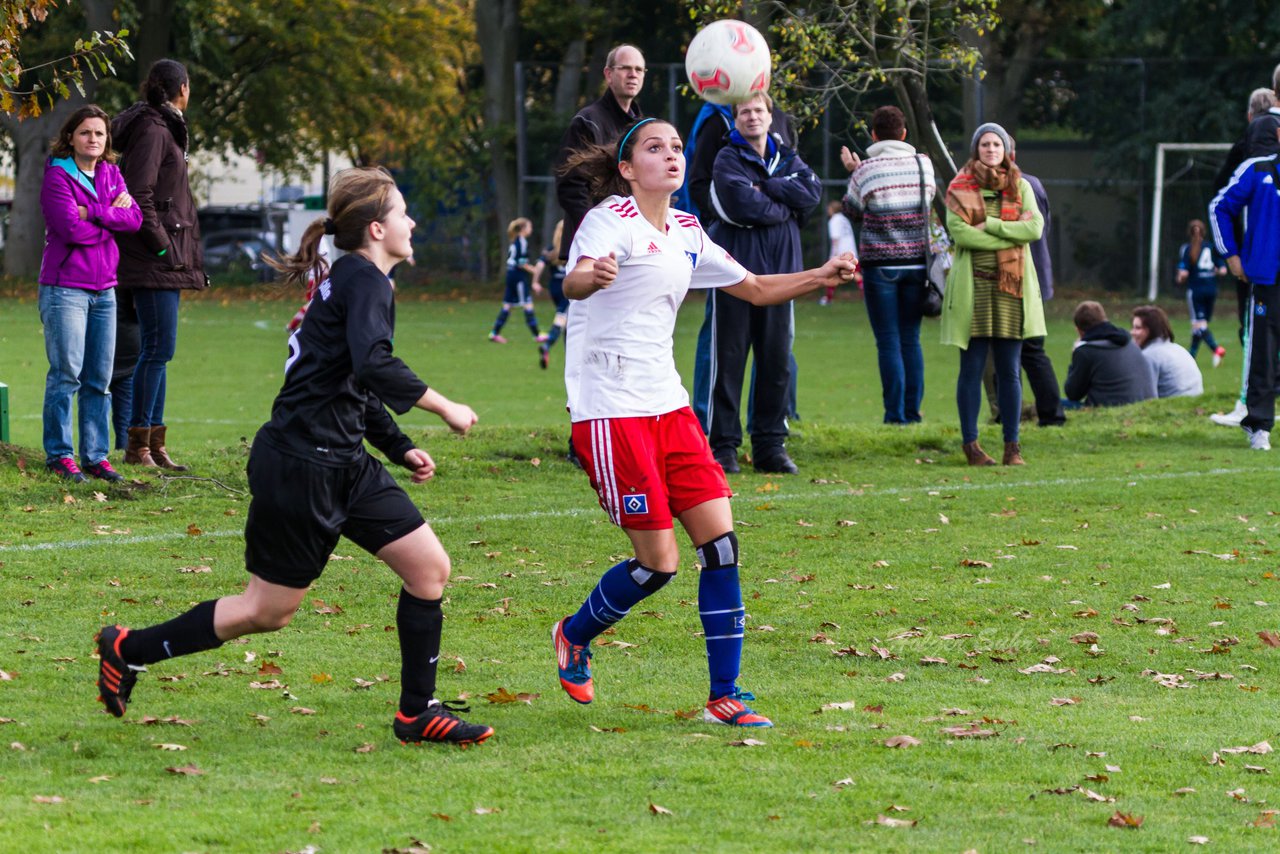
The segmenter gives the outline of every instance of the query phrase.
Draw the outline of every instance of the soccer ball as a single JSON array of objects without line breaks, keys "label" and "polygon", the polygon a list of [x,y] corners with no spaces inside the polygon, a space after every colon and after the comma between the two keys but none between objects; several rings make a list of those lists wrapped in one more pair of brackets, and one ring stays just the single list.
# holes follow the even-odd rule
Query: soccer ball
[{"label": "soccer ball", "polygon": [[741,102],[756,92],[767,91],[770,80],[771,58],[769,48],[762,35],[752,26],[742,21],[728,19],[712,22],[697,33],[687,48],[685,65],[688,79],[693,91],[703,99],[716,104],[727,105]]}]

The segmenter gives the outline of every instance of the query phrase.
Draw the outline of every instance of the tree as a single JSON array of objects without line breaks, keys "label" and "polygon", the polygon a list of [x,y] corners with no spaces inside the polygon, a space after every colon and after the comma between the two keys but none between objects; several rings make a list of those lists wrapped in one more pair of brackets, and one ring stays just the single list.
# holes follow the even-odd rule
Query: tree
[{"label": "tree", "polygon": [[877,89],[890,89],[905,116],[910,136],[929,151],[940,179],[947,182],[957,170],[933,119],[927,87],[932,76],[974,75],[982,58],[977,48],[963,37],[967,30],[980,36],[998,24],[997,0],[832,0],[821,2],[690,0],[691,12],[699,23],[734,15],[766,22],[776,48],[772,92],[802,122],[818,115],[836,101],[851,113],[862,96]]},{"label": "tree", "polygon": [[38,115],[58,101],[70,98],[73,87],[82,97],[86,95],[84,74],[87,69],[91,80],[115,72],[111,56],[131,57],[126,39],[128,31],[93,30],[86,38],[76,38],[66,53],[46,58],[32,65],[24,66],[19,55],[20,42],[28,27],[45,21],[58,0],[0,0],[0,113],[15,114],[20,118]]},{"label": "tree", "polygon": [[[81,0],[89,30],[118,18],[138,34],[139,54],[134,76],[142,78],[153,60],[170,55],[183,61],[191,73],[193,94],[189,115],[194,147],[257,155],[262,163],[285,170],[316,159],[325,151],[344,151],[357,162],[399,165],[413,155],[420,165],[438,166],[432,172],[456,176],[476,123],[467,118],[470,103],[462,78],[476,50],[467,0],[403,0],[394,4],[367,4],[344,0],[277,0],[268,4],[247,0]],[[41,226],[38,198],[46,141],[57,123],[38,132],[5,124],[14,141],[19,171],[13,226],[5,255],[6,273],[31,276],[39,262]],[[126,105],[130,95],[117,85],[103,101],[109,110]],[[42,49],[52,49],[57,34],[49,26],[30,40]]]},{"label": "tree", "polygon": [[[33,68],[19,78],[21,87],[37,100],[34,106],[18,114],[0,111],[0,128],[11,138],[16,166],[15,201],[6,238],[4,272],[9,275],[32,276],[38,271],[43,243],[44,221],[38,202],[49,140],[74,110],[94,97],[99,82],[97,77],[80,78],[75,91],[56,90],[61,100],[49,98],[49,108],[42,111],[39,102],[49,90],[43,81],[53,79],[60,57],[69,56],[68,46],[74,46],[84,32],[104,30],[112,24],[112,0],[81,0],[78,6],[39,24],[27,33],[24,45],[35,58]],[[37,68],[51,76],[40,77]]]}]

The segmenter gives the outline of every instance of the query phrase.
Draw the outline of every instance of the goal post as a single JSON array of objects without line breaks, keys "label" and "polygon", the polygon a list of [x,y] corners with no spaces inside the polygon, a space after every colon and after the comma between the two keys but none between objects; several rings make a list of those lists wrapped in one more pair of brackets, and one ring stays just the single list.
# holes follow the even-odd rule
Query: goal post
[{"label": "goal post", "polygon": [[1162,246],[1164,197],[1166,185],[1171,179],[1166,179],[1166,154],[1170,152],[1227,152],[1232,147],[1232,143],[1158,143],[1156,147],[1155,168],[1151,222],[1147,297],[1149,301],[1154,301],[1158,295],[1159,287],[1159,271]]}]

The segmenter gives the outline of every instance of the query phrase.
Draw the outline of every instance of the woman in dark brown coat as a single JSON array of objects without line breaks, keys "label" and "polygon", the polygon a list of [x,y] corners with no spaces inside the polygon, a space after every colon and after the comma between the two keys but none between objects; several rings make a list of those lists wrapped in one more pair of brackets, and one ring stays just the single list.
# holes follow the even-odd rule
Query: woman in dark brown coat
[{"label": "woman in dark brown coat", "polygon": [[[175,353],[179,298],[181,290],[206,288],[195,201],[189,186],[187,162],[188,130],[184,114],[191,92],[186,68],[175,60],[163,59],[153,64],[142,88],[143,99],[113,119],[112,133],[121,153],[121,169],[131,193],[144,214],[139,232],[120,236],[119,288],[131,291],[139,327],[140,351],[133,378],[125,463],[185,471],[167,455],[164,416],[167,364]],[[125,401],[118,398],[113,405],[122,406]]]}]

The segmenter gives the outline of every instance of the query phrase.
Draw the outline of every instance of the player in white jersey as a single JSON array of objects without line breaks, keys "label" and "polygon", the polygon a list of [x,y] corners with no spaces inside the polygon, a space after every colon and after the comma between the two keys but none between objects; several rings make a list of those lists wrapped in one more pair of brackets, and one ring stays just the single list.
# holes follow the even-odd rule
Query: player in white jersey
[{"label": "player in white jersey", "polygon": [[673,578],[680,560],[673,522],[678,519],[695,546],[701,568],[698,597],[712,684],[703,718],[709,722],[767,728],[772,722],[743,704],[754,697],[737,687],[745,620],[738,575],[738,547],[729,500],[731,491],[688,404],[689,399],[674,365],[672,337],[680,304],[689,288],[720,288],[754,304],[777,304],[852,278],[855,266],[851,256],[832,258],[823,267],[794,274],[757,276],[747,271],[705,235],[696,217],[670,208],[670,196],[683,184],[685,161],[679,133],[667,122],[646,118],[632,125],[616,145],[594,146],[572,157],[566,166],[588,173],[594,199],[604,199],[586,215],[573,241],[564,290],[570,301],[566,354],[566,379],[573,443],[605,512],[628,534],[635,555],[607,570],[577,613],[558,622],[552,629],[561,685],[577,703],[590,703],[594,697],[589,642]]}]

